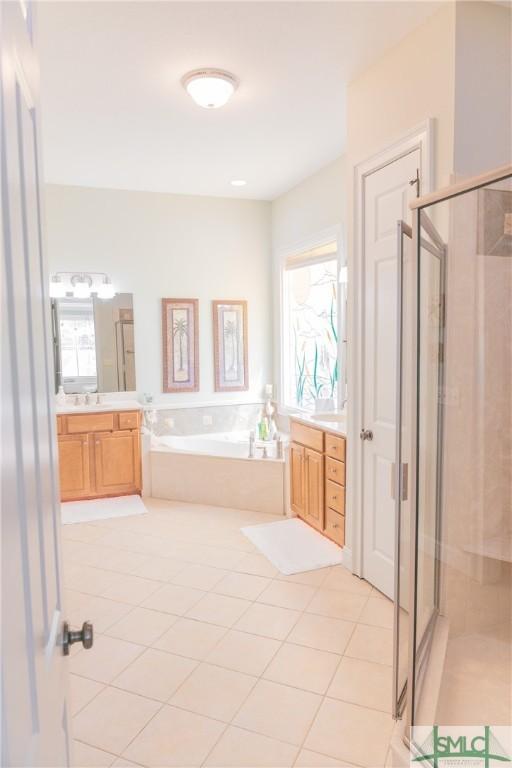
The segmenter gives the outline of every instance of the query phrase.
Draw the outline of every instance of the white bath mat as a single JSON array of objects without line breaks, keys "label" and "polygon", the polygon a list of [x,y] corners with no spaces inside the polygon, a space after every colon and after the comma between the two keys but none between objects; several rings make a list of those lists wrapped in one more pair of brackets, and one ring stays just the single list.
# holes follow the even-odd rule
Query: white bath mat
[{"label": "white bath mat", "polygon": [[267,558],[281,573],[288,575],[322,568],[342,563],[342,551],[340,547],[297,517],[280,521],[245,527],[241,529],[244,534]]},{"label": "white bath mat", "polygon": [[102,519],[118,517],[122,517],[147,513],[147,510],[139,495],[131,495],[127,496],[70,502],[65,502],[61,504],[61,519],[63,524],[67,524],[87,522]]}]

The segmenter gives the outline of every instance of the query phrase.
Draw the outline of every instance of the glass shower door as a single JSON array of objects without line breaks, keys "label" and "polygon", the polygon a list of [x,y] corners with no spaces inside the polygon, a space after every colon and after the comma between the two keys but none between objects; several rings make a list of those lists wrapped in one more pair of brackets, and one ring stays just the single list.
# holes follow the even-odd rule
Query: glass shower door
[{"label": "glass shower door", "polygon": [[[405,704],[405,692],[408,678],[412,680],[409,648],[415,648],[418,652],[413,658],[421,658],[428,647],[436,618],[438,577],[435,544],[438,538],[437,495],[430,491],[439,487],[438,477],[439,431],[440,426],[438,392],[442,379],[442,359],[438,353],[443,344],[444,268],[444,244],[434,225],[425,219],[419,245],[423,259],[418,260],[411,244],[412,230],[400,221],[398,225],[398,344],[397,411],[399,418],[397,433],[394,490],[396,521],[394,667],[393,716],[400,717]],[[417,475],[410,476],[416,460],[416,439],[421,434],[421,459]],[[410,516],[416,508],[416,492],[421,500],[421,522]],[[429,350],[424,363],[417,365],[419,348]],[[424,393],[420,407],[416,389],[420,384]],[[418,295],[415,289],[421,276],[422,289]],[[417,557],[411,558],[412,538]],[[410,623],[411,604],[416,621]],[[420,326],[417,322],[417,314],[423,321]]]},{"label": "glass shower door", "polygon": [[409,602],[410,598],[409,579],[410,549],[410,510],[408,486],[408,470],[410,462],[411,437],[410,420],[410,373],[412,361],[411,346],[409,297],[412,277],[412,228],[403,221],[397,223],[397,362],[396,407],[397,419],[395,455],[396,459],[393,469],[392,484],[392,496],[395,502],[394,627],[392,715],[396,719],[401,717],[405,704],[409,639]]},{"label": "glass shower door", "polygon": [[414,726],[501,727],[512,723],[512,439],[512,177],[509,172],[492,183],[464,190],[416,210],[413,289],[410,293],[411,312],[402,322],[413,327],[411,345],[415,362],[410,380],[412,391],[413,448],[409,489],[412,494],[409,663],[407,689],[408,723]]},{"label": "glass shower door", "polygon": [[419,213],[419,237],[416,244],[418,257],[416,270],[417,286],[416,366],[415,485],[416,515],[414,522],[415,557],[414,562],[414,622],[411,633],[411,646],[414,650],[413,704],[411,715],[415,722],[424,717],[429,722],[429,713],[420,714],[421,706],[432,700],[428,690],[435,682],[433,676],[428,673],[428,661],[440,628],[439,615],[439,546],[441,535],[442,450],[443,401],[445,311],[446,247],[436,225],[443,226],[442,220],[434,224],[427,212],[422,209]]}]

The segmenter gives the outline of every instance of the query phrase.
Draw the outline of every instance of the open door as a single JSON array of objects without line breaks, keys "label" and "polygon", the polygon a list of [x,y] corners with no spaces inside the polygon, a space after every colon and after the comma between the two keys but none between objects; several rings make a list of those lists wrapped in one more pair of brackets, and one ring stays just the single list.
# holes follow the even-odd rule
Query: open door
[{"label": "open door", "polygon": [[60,507],[58,495],[52,352],[50,338],[50,305],[42,239],[40,192],[40,152],[38,122],[38,64],[34,46],[33,2],[0,2],[0,126],[2,181],[2,273],[1,278],[2,346],[1,353],[2,411],[1,434],[2,468],[2,766],[69,766],[68,720],[66,702],[67,672],[62,643],[63,632],[62,593],[59,550],[60,540]]}]

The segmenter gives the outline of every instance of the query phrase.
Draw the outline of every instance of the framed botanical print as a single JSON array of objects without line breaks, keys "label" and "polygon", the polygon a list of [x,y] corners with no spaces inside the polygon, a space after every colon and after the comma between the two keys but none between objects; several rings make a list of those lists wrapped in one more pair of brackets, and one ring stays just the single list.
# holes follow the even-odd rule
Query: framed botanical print
[{"label": "framed botanical print", "polygon": [[164,298],[162,302],[163,375],[163,393],[199,391],[199,361],[198,338],[198,299],[178,299]]},{"label": "framed botanical print", "polygon": [[215,391],[242,391],[249,389],[248,357],[247,301],[240,301],[217,300],[212,302],[215,380]]}]

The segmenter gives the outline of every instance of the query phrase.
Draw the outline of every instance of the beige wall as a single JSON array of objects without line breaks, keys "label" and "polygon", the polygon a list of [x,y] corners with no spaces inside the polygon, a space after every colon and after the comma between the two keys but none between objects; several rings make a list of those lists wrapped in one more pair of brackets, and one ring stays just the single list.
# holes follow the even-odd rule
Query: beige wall
[{"label": "beige wall", "polygon": [[[354,224],[353,211],[354,171],[355,167],[398,141],[406,134],[429,119],[434,119],[434,185],[449,183],[453,167],[455,7],[448,2],[379,59],[349,85],[347,95],[348,136],[346,157],[347,189],[347,245],[350,285],[353,263]],[[346,531],[348,546],[352,544],[352,518],[359,513],[359,499],[355,488],[357,465],[352,443],[360,444],[357,436],[361,425],[356,422],[355,407],[358,393],[357,372],[352,364],[354,346],[352,317],[355,311],[355,290],[349,292],[348,365],[349,437]]]},{"label": "beige wall", "polygon": [[493,2],[457,2],[456,19],[455,62],[455,121],[454,144],[454,170],[458,177],[475,175],[512,161],[512,8]]},{"label": "beige wall", "polygon": [[347,96],[348,133],[347,152],[348,189],[352,190],[353,166],[377,153],[399,139],[402,135],[429,118],[435,118],[435,179],[438,186],[449,182],[453,164],[454,78],[455,9],[453,3],[446,3],[424,23],[391,49],[349,85]]},{"label": "beige wall", "polygon": [[[283,356],[281,352],[281,328],[280,315],[281,293],[281,271],[284,254],[319,244],[315,240],[335,232],[334,237],[343,236],[346,219],[346,186],[345,157],[341,156],[272,202],[273,295],[275,311],[274,316],[274,375],[275,393],[278,399],[282,402],[281,383],[281,367]],[[340,258],[344,258],[344,254],[340,254]]]},{"label": "beige wall", "polygon": [[[262,397],[264,384],[272,380],[272,312],[270,202],[47,185],[46,190],[47,249],[50,271],[103,271],[109,274],[118,291],[133,293],[137,391],[153,393],[157,399],[174,403],[234,400],[247,401]],[[199,393],[162,394],[161,302],[162,297],[187,297],[200,299],[200,360],[201,388]],[[248,299],[249,361],[250,391],[241,393],[214,393],[211,306],[211,299]]]},{"label": "beige wall", "polygon": [[272,202],[272,240],[274,252],[290,248],[328,229],[341,226],[345,222],[346,190],[345,157],[341,156]]}]

